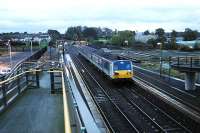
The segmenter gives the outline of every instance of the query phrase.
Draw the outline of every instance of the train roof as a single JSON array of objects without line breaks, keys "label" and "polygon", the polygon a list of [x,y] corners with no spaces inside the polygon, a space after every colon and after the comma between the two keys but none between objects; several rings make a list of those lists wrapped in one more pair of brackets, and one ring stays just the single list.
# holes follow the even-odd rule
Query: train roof
[{"label": "train roof", "polygon": [[81,46],[81,48],[82,48],[88,52],[91,52],[104,58],[110,61],[114,61],[118,60],[117,56],[112,54],[112,50],[111,50],[107,48],[96,49],[88,46]]}]

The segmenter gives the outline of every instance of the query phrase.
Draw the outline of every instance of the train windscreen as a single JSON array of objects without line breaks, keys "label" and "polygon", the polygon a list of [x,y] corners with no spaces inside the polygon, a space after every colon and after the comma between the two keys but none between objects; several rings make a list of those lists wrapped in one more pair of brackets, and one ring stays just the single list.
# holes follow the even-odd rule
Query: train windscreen
[{"label": "train windscreen", "polygon": [[118,61],[114,62],[114,69],[113,67],[114,71],[121,70],[131,70],[131,62],[129,61]]}]

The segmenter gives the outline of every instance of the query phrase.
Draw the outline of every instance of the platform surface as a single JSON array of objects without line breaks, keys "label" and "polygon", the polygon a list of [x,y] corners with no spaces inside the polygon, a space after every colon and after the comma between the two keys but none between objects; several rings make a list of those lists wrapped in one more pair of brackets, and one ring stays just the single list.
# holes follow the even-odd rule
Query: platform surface
[{"label": "platform surface", "polygon": [[47,75],[44,75],[41,80],[40,83],[42,87],[43,88],[29,88],[10,106],[6,109],[6,111],[1,114],[0,115],[0,133],[64,133],[64,119],[62,99],[62,94],[50,94],[49,84],[45,83],[48,79]]}]

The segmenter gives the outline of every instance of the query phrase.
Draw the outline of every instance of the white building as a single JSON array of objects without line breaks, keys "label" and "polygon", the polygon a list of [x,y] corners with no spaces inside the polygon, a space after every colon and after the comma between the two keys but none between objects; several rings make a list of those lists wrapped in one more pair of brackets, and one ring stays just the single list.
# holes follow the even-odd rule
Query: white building
[{"label": "white building", "polygon": [[150,35],[152,34],[146,35],[143,34],[143,33],[137,32],[139,33],[136,33],[135,37],[135,41],[146,43],[148,43],[146,42],[150,39],[157,39],[157,36],[155,35]]},{"label": "white building", "polygon": [[179,42],[184,40],[184,38],[182,37],[176,37],[176,42]]}]

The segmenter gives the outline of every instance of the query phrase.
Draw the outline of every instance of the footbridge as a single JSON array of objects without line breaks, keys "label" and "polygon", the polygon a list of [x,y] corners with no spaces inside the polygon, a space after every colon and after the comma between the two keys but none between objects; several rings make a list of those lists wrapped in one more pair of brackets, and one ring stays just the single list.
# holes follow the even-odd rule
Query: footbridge
[{"label": "footbridge", "polygon": [[200,57],[198,56],[192,56],[188,57],[176,57],[172,58],[172,60],[171,67],[181,72],[185,73],[185,90],[195,90],[196,87],[195,86],[196,81],[198,76],[200,76]]}]

